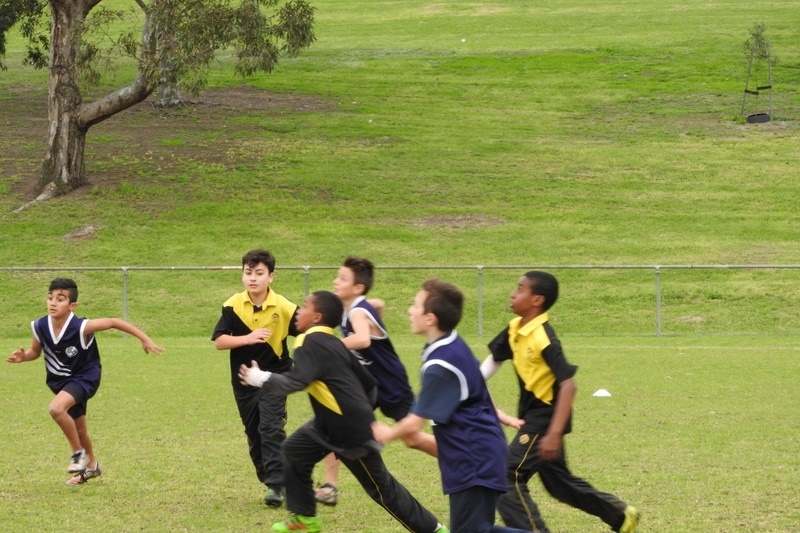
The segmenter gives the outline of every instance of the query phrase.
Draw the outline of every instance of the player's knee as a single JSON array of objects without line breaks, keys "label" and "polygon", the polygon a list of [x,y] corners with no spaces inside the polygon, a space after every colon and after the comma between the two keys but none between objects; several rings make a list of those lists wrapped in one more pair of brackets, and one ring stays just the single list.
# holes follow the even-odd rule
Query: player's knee
[{"label": "player's knee", "polygon": [[52,418],[56,419],[64,415],[66,411],[62,406],[54,402],[49,405],[49,413]]}]

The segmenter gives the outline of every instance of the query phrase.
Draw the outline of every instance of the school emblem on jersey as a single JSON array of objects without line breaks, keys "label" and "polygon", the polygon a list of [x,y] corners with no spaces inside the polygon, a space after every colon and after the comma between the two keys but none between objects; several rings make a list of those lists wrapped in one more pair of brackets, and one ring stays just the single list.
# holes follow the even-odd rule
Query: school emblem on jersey
[{"label": "school emblem on jersey", "polygon": [[527,434],[521,434],[519,438],[519,443],[523,445],[527,445],[528,444],[530,440],[530,436]]},{"label": "school emblem on jersey", "polygon": [[279,319],[279,315],[278,313],[274,313],[272,316],[272,322],[274,323],[278,323]]},{"label": "school emblem on jersey", "polygon": [[65,352],[67,356],[71,358],[75,357],[78,353],[78,349],[74,346],[70,346],[66,348]]}]

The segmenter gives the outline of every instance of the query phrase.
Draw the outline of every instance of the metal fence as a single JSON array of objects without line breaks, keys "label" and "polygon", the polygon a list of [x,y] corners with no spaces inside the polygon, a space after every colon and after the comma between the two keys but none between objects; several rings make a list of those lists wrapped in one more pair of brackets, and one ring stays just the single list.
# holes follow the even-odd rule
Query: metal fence
[{"label": "metal fence", "polygon": [[[797,277],[800,265],[751,264],[747,265],[489,265],[378,266],[379,297],[389,300],[403,310],[423,279],[434,275],[458,284],[467,296],[470,308],[462,321],[460,332],[484,337],[489,316],[490,334],[509,317],[497,311],[508,309],[508,295],[520,275],[529,270],[556,271],[563,287],[559,313],[572,316],[564,321],[573,333],[655,335],[757,333],[795,335],[800,329],[800,320],[795,316],[800,287]],[[44,273],[63,275],[106,273],[118,278],[117,282],[104,277],[105,298],[121,306],[122,317],[129,321],[131,313],[131,293],[145,292],[136,299],[138,308],[149,306],[207,308],[212,316],[226,296],[237,290],[233,285],[241,266],[170,266],[36,267],[0,267],[0,274],[26,278],[30,276],[38,279],[14,284],[20,295],[5,295],[0,310],[3,316],[12,311],[2,307],[30,297],[29,291],[40,291]],[[339,266],[278,266],[279,292],[298,301],[313,289],[330,287],[330,281]],[[190,281],[169,280],[168,272],[194,275]],[[406,317],[401,313],[395,313],[397,324]],[[223,278],[212,274],[227,271]],[[156,274],[155,278],[143,278],[148,273]],[[215,319],[203,316],[204,324]],[[669,310],[673,311],[667,320],[664,314]],[[119,316],[112,306],[110,312]]]}]

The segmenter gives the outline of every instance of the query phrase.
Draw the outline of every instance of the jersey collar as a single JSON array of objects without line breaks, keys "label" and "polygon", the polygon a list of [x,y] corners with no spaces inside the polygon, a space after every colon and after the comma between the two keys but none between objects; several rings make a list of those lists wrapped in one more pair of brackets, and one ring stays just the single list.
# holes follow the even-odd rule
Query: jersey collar
[{"label": "jersey collar", "polygon": [[335,335],[333,328],[326,326],[317,325],[307,329],[304,333],[306,335],[317,332],[326,333],[326,334]]},{"label": "jersey collar", "polygon": [[521,317],[518,317],[512,320],[509,325],[510,333],[526,336],[536,329],[538,328],[548,321],[548,315],[546,311],[520,328]]}]

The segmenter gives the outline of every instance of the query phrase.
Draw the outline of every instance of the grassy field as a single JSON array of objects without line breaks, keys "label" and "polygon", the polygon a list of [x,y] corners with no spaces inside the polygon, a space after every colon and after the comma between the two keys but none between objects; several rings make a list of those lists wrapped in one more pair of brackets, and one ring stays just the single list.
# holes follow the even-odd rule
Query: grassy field
[{"label": "grassy field", "polygon": [[[388,324],[414,377],[420,341],[406,334],[405,310],[419,282],[432,273],[458,283],[469,296],[463,331],[482,358],[486,338],[508,321],[507,296],[524,267],[540,265],[798,265],[800,57],[795,41],[800,14],[794,1],[660,2],[655,0],[526,2],[517,0],[447,2],[319,0],[316,44],[298,57],[284,61],[272,76],[236,79],[225,56],[213,68],[208,89],[185,108],[164,114],[145,103],[90,129],[86,151],[90,185],[65,198],[16,210],[29,200],[46,142],[46,75],[19,66],[23,45],[17,37],[9,43],[8,69],[0,79],[0,268],[42,266],[50,271],[0,271],[0,338],[7,351],[29,342],[29,321],[43,313],[46,283],[57,274],[71,274],[82,288],[80,312],[91,317],[122,314],[122,273],[73,270],[68,267],[233,266],[250,247],[265,246],[278,256],[277,290],[298,301],[305,291],[300,265],[329,268],[311,271],[310,288],[329,288],[334,268],[348,253],[367,255],[379,265],[426,268],[380,270],[375,294],[388,300]],[[794,483],[800,476],[798,381],[798,269],[664,270],[662,274],[664,337],[655,338],[653,270],[560,270],[564,296],[552,313],[571,359],[581,366],[575,432],[568,442],[574,472],[641,507],[647,532],[794,532],[800,520]],[[77,491],[62,487],[66,445],[45,410],[49,399],[41,364],[0,365],[0,391],[8,402],[0,417],[5,434],[0,461],[11,481],[0,492],[0,531],[236,531],[267,527],[284,513],[263,509],[227,382],[224,357],[207,341],[222,301],[241,285],[236,271],[131,271],[127,280],[129,318],[169,348],[160,359],[141,356],[137,343],[109,332],[101,337],[105,370],[104,386],[90,405],[91,427],[107,474]],[[740,114],[746,71],[741,45],[756,22],[765,22],[778,61],[773,72],[773,122],[746,125]],[[345,475],[343,505],[321,511],[328,531],[400,531]],[[400,478],[440,516],[447,512],[433,461],[393,444],[385,456]],[[540,495],[539,502],[555,533],[604,531],[601,523]],[[483,274],[485,338],[477,337],[476,271],[445,269],[441,266],[519,265]],[[506,369],[491,382],[499,403],[512,408],[516,385]],[[126,83],[132,68],[124,64],[89,99]],[[307,400],[298,395],[292,402],[292,428],[307,415]],[[748,104],[747,112],[766,110],[764,97]],[[598,387],[611,390],[612,398],[592,398]],[[190,320],[174,320],[176,308]]]},{"label": "grassy field", "polygon": [[[90,130],[86,162],[92,185],[66,198],[16,211],[26,201],[45,147],[45,75],[18,66],[23,43],[11,41],[8,70],[0,80],[0,127],[15,134],[0,136],[0,267],[235,265],[244,251],[261,245],[275,252],[280,266],[335,266],[350,252],[369,256],[380,266],[798,264],[798,189],[796,184],[800,63],[792,38],[799,16],[792,2],[704,4],[642,0],[610,4],[565,1],[545,6],[507,0],[493,3],[319,2],[317,42],[306,54],[284,61],[274,75],[244,80],[232,77],[224,59],[211,74],[210,88],[189,107],[165,115],[144,103]],[[670,272],[664,275],[665,334],[797,334],[800,317],[790,309],[800,295],[796,271]],[[577,333],[653,334],[653,272],[565,273],[564,327]],[[200,335],[237,278],[214,275],[192,276],[135,274],[130,281],[144,307],[130,315],[146,327],[166,327],[173,305],[185,305],[191,286],[199,282],[208,294],[192,294],[191,300],[210,315],[180,329],[186,335]],[[774,122],[750,126],[738,118],[746,68],[741,48],[751,25],[763,20],[779,61],[774,70]],[[11,297],[0,303],[0,331],[18,331],[17,310],[27,318],[30,298],[52,274],[0,274],[0,290]],[[120,312],[120,277],[82,275],[89,312]],[[422,277],[383,276],[379,290],[401,311]],[[502,309],[515,271],[486,277],[488,309]],[[95,94],[124,83],[129,72],[124,64]],[[757,310],[743,329],[737,311],[744,305]],[[278,290],[298,295],[288,276],[279,276]],[[507,318],[499,310],[488,320],[493,330]],[[476,284],[472,274],[453,281]],[[328,273],[313,288],[330,284]]]},{"label": "grassy field", "polygon": [[[795,483],[800,475],[797,375],[800,370],[800,348],[777,341],[758,339],[714,340],[564,338],[568,355],[579,367],[574,434],[566,439],[573,472],[642,508],[644,532],[726,533],[735,531],[792,532],[800,519]],[[246,444],[226,378],[227,359],[205,339],[158,338],[169,350],[159,357],[145,356],[136,341],[107,334],[99,338],[104,356],[104,384],[90,404],[90,427],[105,474],[101,478],[77,489],[62,486],[69,449],[45,409],[51,397],[44,384],[41,363],[0,366],[0,391],[7,404],[0,417],[5,436],[0,465],[13,482],[0,489],[0,529],[6,531],[242,531],[265,528],[285,515],[283,510],[267,510],[260,501],[262,494],[247,457]],[[334,509],[319,509],[327,532],[376,531],[399,533],[403,529],[366,497],[349,473],[342,475],[343,501]],[[392,470],[422,501],[445,520],[448,504],[441,494],[434,460],[394,442],[383,455]],[[552,500],[535,481],[532,486],[553,533],[605,531],[600,521]],[[516,382],[508,367],[489,381],[498,404],[510,410],[515,403]],[[394,336],[414,380],[417,376],[420,340],[407,335]],[[301,394],[291,397],[289,427],[294,428],[309,415],[308,400]],[[612,392],[610,399],[591,396],[600,387]],[[482,342],[471,339],[475,352],[483,355]]]}]

